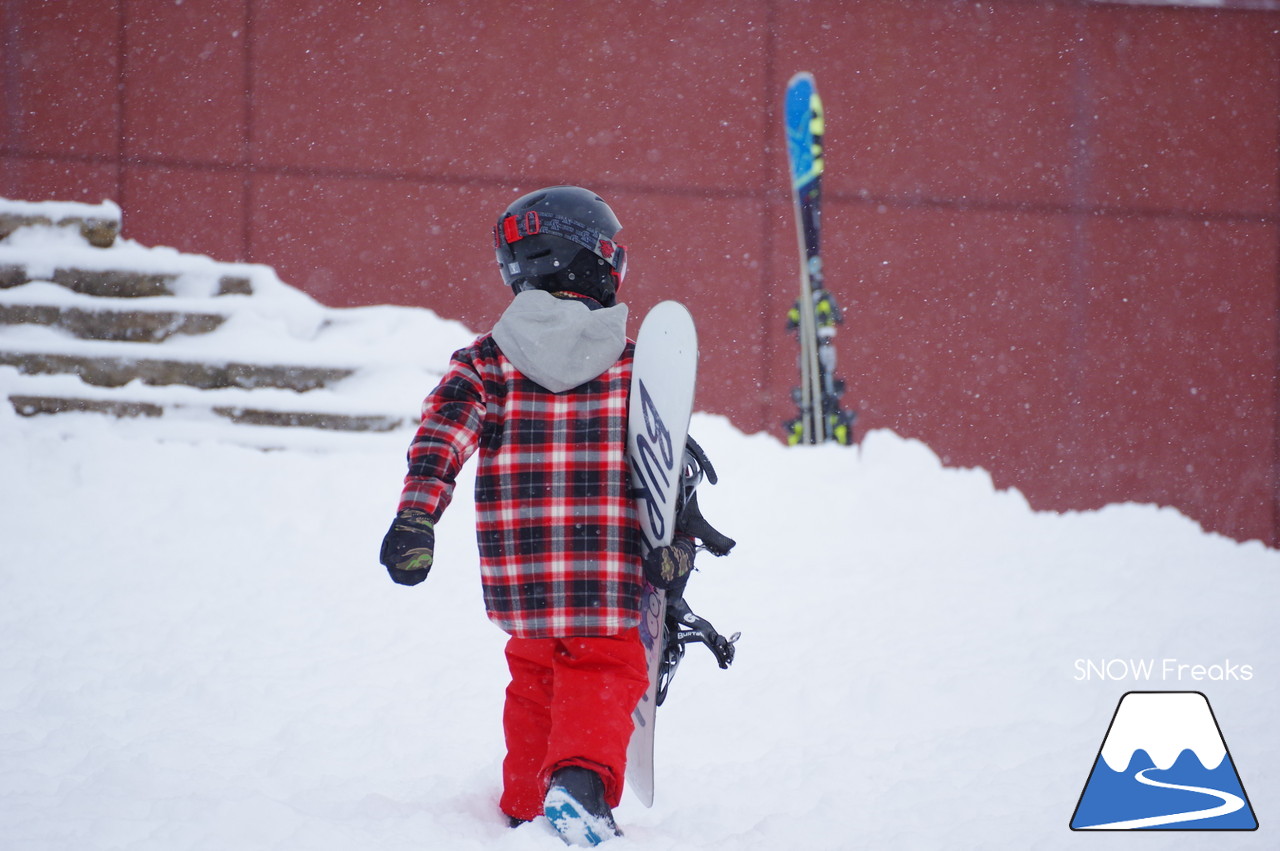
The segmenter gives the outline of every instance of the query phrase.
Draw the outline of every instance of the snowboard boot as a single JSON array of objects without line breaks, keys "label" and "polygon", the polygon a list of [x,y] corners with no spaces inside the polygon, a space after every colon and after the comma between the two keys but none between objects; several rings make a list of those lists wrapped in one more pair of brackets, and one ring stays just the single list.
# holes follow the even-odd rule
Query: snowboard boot
[{"label": "snowboard boot", "polygon": [[603,780],[596,772],[577,766],[568,766],[557,770],[553,775],[544,802],[544,813],[566,844],[582,847],[593,847],[609,839],[622,835],[614,820],[611,809],[605,799]]}]

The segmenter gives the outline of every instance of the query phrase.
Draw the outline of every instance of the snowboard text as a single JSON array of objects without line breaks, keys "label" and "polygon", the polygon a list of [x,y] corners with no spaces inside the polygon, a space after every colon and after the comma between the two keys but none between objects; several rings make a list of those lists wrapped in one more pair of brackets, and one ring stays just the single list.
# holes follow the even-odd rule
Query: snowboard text
[{"label": "snowboard text", "polygon": [[633,456],[632,466],[636,481],[636,496],[645,502],[648,524],[651,540],[664,540],[666,531],[663,508],[670,500],[672,491],[671,483],[663,472],[672,466],[674,448],[669,430],[663,422],[643,380],[638,383],[644,423],[644,433],[636,436],[636,444],[639,463]]}]

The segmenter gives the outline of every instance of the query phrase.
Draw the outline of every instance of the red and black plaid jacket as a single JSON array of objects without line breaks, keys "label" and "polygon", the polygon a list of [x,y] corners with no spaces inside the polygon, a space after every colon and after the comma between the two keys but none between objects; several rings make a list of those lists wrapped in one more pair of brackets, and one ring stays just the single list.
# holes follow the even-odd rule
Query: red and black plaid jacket
[{"label": "red and black plaid jacket", "polygon": [[491,619],[513,636],[534,638],[615,634],[638,623],[642,586],[641,537],[629,488],[626,452],[628,398],[634,346],[629,340],[620,359],[596,378],[567,392],[554,394],[519,373],[487,333],[454,354],[445,376],[423,403],[422,421],[409,450],[409,469],[399,508],[419,508],[437,521],[451,499],[456,476],[477,447],[481,450],[476,479],[476,527],[486,608]]}]

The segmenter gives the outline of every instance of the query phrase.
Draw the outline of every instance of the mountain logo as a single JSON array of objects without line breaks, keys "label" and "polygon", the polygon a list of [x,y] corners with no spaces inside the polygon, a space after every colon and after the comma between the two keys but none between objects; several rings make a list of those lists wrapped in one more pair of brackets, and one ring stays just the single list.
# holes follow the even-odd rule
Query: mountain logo
[{"label": "mountain logo", "polygon": [[1070,822],[1071,830],[1257,830],[1258,823],[1206,695],[1195,691],[1133,692],[1122,695]]}]

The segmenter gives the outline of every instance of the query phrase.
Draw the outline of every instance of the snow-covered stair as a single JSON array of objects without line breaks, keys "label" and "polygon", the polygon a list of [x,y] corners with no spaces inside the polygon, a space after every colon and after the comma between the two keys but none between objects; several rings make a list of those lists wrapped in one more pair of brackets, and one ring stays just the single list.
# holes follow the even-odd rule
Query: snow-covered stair
[{"label": "snow-covered stair", "polygon": [[[407,334],[402,340],[370,339],[376,333],[361,320],[377,309],[331,310],[279,281],[271,268],[254,264],[223,263],[165,248],[148,248],[119,237],[120,213],[118,206],[0,200],[0,391],[20,416],[88,412],[115,416],[182,419],[218,418],[249,425],[288,426],[350,431],[388,431],[411,423],[432,371],[413,362],[425,357],[412,333],[413,321],[400,321]],[[405,378],[404,393],[373,376]],[[460,344],[467,334],[463,332],[446,345]]]}]

